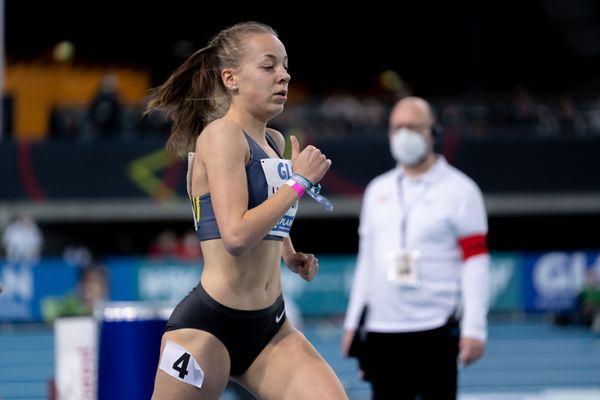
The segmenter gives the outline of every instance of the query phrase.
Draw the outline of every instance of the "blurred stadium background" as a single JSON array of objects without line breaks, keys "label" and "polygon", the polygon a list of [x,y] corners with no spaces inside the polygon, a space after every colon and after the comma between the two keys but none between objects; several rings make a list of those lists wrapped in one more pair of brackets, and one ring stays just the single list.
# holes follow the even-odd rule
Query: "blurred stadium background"
[{"label": "blurred stadium background", "polygon": [[[362,4],[334,12],[309,4],[245,5],[230,11],[221,5],[178,2],[137,3],[0,0],[3,96],[0,141],[0,233],[20,216],[30,216],[44,237],[40,258],[26,263],[12,261],[4,248],[0,258],[0,399],[50,399],[58,376],[96,355],[79,351],[80,360],[64,359],[71,329],[89,329],[84,318],[80,328],[53,329],[53,321],[62,315],[88,314],[80,291],[90,266],[97,267],[96,293],[101,294],[105,278],[108,304],[95,315],[99,327],[128,318],[151,321],[164,316],[163,306],[175,303],[195,284],[203,262],[190,236],[191,214],[184,187],[185,165],[162,150],[169,129],[160,115],[141,116],[148,89],[161,82],[186,56],[224,26],[253,18],[273,25],[288,49],[292,78],[290,97],[285,113],[272,122],[275,126],[321,148],[334,162],[322,186],[337,208],[331,216],[310,202],[303,202],[292,233],[296,248],[319,254],[321,274],[310,286],[284,272],[285,293],[297,307],[303,330],[335,368],[352,399],[369,399],[368,386],[356,378],[354,361],[340,356],[339,341],[358,240],[357,230],[362,191],[369,180],[393,166],[387,143],[387,112],[396,97],[412,93],[430,99],[444,130],[436,145],[448,160],[480,183],[488,206],[493,272],[489,351],[480,364],[461,370],[461,399],[600,399],[600,326],[582,324],[576,309],[578,295],[600,269],[600,167],[600,1],[591,0],[476,1]],[[106,391],[111,377],[102,376],[102,367],[116,353],[137,357],[142,349],[100,337],[100,375],[71,371],[87,388],[79,399],[96,398],[90,389],[98,379],[102,398],[113,398]],[[223,398],[246,398],[232,386]],[[128,338],[125,327],[116,337]]]}]

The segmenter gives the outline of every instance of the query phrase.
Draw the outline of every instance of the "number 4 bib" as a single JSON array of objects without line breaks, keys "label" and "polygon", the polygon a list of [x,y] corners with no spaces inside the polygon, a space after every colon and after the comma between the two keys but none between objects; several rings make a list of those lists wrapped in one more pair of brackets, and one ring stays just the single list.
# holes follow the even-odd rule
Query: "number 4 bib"
[{"label": "number 4 bib", "polygon": [[159,366],[160,369],[175,378],[191,385],[201,388],[204,377],[204,373],[198,363],[188,350],[174,342],[168,339],[163,351]]}]

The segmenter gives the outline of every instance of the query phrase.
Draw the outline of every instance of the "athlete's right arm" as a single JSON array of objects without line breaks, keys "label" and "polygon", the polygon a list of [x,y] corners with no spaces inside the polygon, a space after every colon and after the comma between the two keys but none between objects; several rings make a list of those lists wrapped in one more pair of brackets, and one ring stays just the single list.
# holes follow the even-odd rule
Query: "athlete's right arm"
[{"label": "athlete's right arm", "polygon": [[[227,251],[234,256],[241,256],[261,241],[297,199],[297,193],[290,187],[285,185],[272,196],[258,206],[248,210],[248,196],[247,179],[245,171],[245,158],[247,150],[247,143],[243,133],[237,125],[230,121],[224,120],[217,120],[206,127],[197,143],[196,152],[200,154],[206,169],[211,199],[221,237]],[[304,156],[298,156],[307,166],[314,156],[308,157]]]}]

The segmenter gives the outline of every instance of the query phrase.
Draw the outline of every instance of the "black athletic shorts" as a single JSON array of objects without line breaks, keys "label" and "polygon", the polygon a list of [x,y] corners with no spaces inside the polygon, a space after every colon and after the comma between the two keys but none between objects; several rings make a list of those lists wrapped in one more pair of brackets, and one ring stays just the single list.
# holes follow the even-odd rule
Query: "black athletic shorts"
[{"label": "black athletic shorts", "polygon": [[235,376],[244,373],[279,330],[286,319],[284,297],[280,294],[273,304],[267,308],[255,310],[239,310],[230,308],[221,304],[207,294],[200,283],[176,306],[167,323],[165,331],[170,331],[185,328],[193,328],[208,332],[215,336],[226,346],[231,362],[230,374]]}]

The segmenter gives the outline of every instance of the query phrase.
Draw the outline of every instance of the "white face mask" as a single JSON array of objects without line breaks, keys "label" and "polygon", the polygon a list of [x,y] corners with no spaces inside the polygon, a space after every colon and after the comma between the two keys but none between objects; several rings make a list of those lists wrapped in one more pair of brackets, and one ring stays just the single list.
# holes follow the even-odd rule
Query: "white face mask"
[{"label": "white face mask", "polygon": [[402,128],[392,134],[390,139],[391,151],[394,158],[403,165],[412,166],[417,164],[425,158],[428,146],[425,137],[419,133],[406,128]]}]

